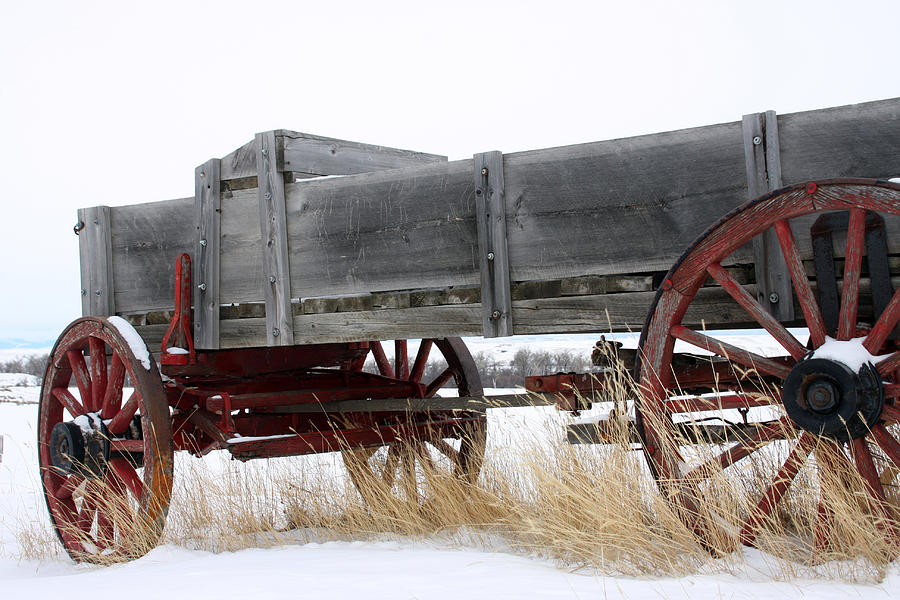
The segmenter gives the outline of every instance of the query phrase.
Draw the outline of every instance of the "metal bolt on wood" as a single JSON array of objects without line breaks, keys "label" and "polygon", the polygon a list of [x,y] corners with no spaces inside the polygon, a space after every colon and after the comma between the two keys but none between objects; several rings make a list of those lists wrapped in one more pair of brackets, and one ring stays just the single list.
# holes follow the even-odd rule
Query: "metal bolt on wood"
[{"label": "metal bolt on wood", "polygon": [[276,328],[274,329],[273,329],[272,333],[274,337],[278,337],[280,334],[280,330]]},{"label": "metal bolt on wood", "polygon": [[274,276],[270,276],[269,279],[270,284],[275,284],[276,280],[276,277]]},{"label": "metal bolt on wood", "polygon": [[102,291],[98,289],[95,293],[97,296],[101,296],[102,295]]},{"label": "metal bolt on wood", "polygon": [[762,141],[762,140],[761,136],[754,136],[752,139],[753,146],[754,145],[760,145]]},{"label": "metal bolt on wood", "polygon": [[481,172],[482,176],[487,176],[489,173],[489,169],[486,167],[485,167],[481,169]]},{"label": "metal bolt on wood", "polygon": [[770,303],[774,304],[778,303],[780,299],[778,294],[774,292],[773,292],[771,293],[770,293],[768,298]]},{"label": "metal bolt on wood", "polygon": [[204,248],[207,244],[207,240],[205,239],[201,239],[199,243],[201,247],[202,245]]},{"label": "metal bolt on wood", "polygon": [[491,317],[494,319],[499,319],[502,315],[500,311],[499,310],[495,310],[491,313]]},{"label": "metal bolt on wood", "polygon": [[487,258],[489,261],[493,261],[495,257],[494,253],[492,252],[488,252],[487,257]]},{"label": "metal bolt on wood", "polygon": [[200,291],[204,291],[207,289],[207,285],[205,283],[201,283],[197,286]]},{"label": "metal bolt on wood", "polygon": [[268,149],[266,148],[262,148],[261,151],[262,155],[267,156],[268,154]]}]

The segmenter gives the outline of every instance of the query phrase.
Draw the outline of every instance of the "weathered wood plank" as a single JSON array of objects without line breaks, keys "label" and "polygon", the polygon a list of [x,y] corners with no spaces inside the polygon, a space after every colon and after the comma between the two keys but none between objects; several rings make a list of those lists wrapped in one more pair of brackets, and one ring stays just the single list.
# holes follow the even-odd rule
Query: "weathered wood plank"
[{"label": "weathered wood plank", "polygon": [[591,274],[635,273],[668,269],[692,240],[716,219],[744,201],[744,161],[739,122],[645,136],[505,155],[505,169],[511,278],[515,281],[552,279]]},{"label": "weathered wood plank", "polygon": [[115,293],[110,213],[109,207],[99,206],[78,210],[79,246],[81,280],[82,316],[106,316],[116,314]]},{"label": "weathered wood plank", "polygon": [[115,301],[117,312],[129,312],[168,309],[174,307],[174,279],[176,258],[183,253],[189,253],[194,259],[197,241],[197,230],[194,198],[174,200],[111,208],[110,215],[112,234],[111,238],[115,287]]},{"label": "weathered wood plank", "polygon": [[313,180],[285,185],[291,267],[292,297],[346,295],[378,291],[478,285],[477,244],[472,176],[472,159],[319,181]]},{"label": "weathered wood plank", "polygon": [[477,154],[473,157],[476,212],[476,225],[478,240],[478,255],[480,276],[483,329],[484,338],[512,336],[513,326],[511,303],[509,267],[509,255],[507,249],[505,194],[502,153],[495,151]]},{"label": "weathered wood plank", "polygon": [[778,115],[782,177],[785,184],[825,178],[850,177],[890,178],[900,175],[900,99],[886,100],[782,115]]},{"label": "weathered wood plank", "polygon": [[221,181],[228,181],[246,178],[255,177],[257,172],[257,141],[255,137],[254,139],[235,150],[221,159]]},{"label": "weathered wood plank", "polygon": [[[782,187],[778,129],[775,111],[744,115],[742,128],[747,171],[748,201]],[[793,287],[774,228],[753,239],[753,253],[758,287],[757,300],[777,318],[783,321],[793,320]]]},{"label": "weathered wood plank", "polygon": [[276,142],[274,132],[256,134],[258,177],[258,192],[259,216],[264,272],[268,285],[264,285],[267,327],[267,345],[274,346],[292,345],[294,342],[291,303],[291,290],[285,207],[284,180],[278,171],[275,158]]},{"label": "weathered wood plank", "polygon": [[284,170],[321,175],[344,175],[364,173],[381,170],[423,165],[436,162],[444,162],[448,159],[443,156],[328,138],[292,131],[280,130],[276,132],[283,141],[284,155]]},{"label": "weathered wood plank", "polygon": [[217,349],[219,347],[220,266],[221,216],[220,159],[212,159],[195,169],[195,197],[197,232],[196,236],[197,244],[193,262],[194,267],[193,280],[194,286],[194,338],[196,349]]}]

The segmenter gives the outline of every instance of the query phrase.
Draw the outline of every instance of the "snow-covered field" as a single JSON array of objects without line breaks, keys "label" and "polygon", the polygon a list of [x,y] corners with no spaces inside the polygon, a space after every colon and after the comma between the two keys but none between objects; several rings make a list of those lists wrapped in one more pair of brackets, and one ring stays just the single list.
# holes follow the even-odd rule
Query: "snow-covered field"
[{"label": "snow-covered field", "polygon": [[[505,547],[466,549],[439,539],[362,542],[290,543],[274,547],[219,553],[191,550],[171,545],[161,546],[135,562],[107,567],[76,565],[65,558],[22,560],[23,531],[49,522],[39,484],[35,444],[38,390],[28,378],[3,376],[0,380],[0,433],[3,437],[3,452],[0,467],[0,586],[6,598],[42,598],[71,590],[79,597],[124,594],[132,598],[209,596],[272,598],[457,598],[478,599],[519,598],[756,598],[891,598],[900,594],[900,565],[891,566],[885,579],[877,584],[836,583],[832,580],[784,579],[784,569],[757,550],[744,549],[744,558],[707,573],[677,578],[640,578],[567,571],[541,559],[510,553]],[[546,420],[549,407],[489,411],[490,427],[495,430],[522,420]],[[557,344],[560,350],[590,347],[593,336],[541,341]],[[478,341],[471,351],[514,352],[515,346],[503,347],[504,341]]]}]

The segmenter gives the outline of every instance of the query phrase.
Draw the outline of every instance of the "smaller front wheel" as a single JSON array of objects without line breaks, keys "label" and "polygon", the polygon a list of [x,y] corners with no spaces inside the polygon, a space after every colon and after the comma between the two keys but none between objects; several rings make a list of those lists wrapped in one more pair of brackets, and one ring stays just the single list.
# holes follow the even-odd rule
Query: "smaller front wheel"
[{"label": "smaller front wheel", "polygon": [[39,464],[47,505],[56,532],[67,553],[75,561],[112,562],[137,558],[156,546],[163,529],[172,487],[173,459],[173,439],[167,402],[157,365],[135,330],[124,319],[88,317],[73,322],[59,338],[51,354],[41,392],[38,423]]}]

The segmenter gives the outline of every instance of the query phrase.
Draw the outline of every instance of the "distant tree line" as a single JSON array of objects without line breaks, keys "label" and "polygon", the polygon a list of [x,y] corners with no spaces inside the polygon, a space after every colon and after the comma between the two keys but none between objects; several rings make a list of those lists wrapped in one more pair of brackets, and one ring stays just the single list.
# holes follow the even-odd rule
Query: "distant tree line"
[{"label": "distant tree line", "polygon": [[[589,369],[590,361],[586,353],[579,353],[567,350],[554,352],[543,350],[533,350],[526,348],[520,348],[509,358],[486,352],[479,352],[472,356],[485,387],[509,387],[524,386],[526,376],[553,374],[561,372],[583,372]],[[443,360],[431,360],[427,366],[423,381],[433,381],[447,366]],[[453,386],[452,380],[448,385]]]},{"label": "distant tree line", "polygon": [[49,358],[49,354],[35,355],[25,356],[4,362],[0,362],[0,372],[5,373],[22,373],[32,375],[38,377],[39,379],[43,378]]}]

